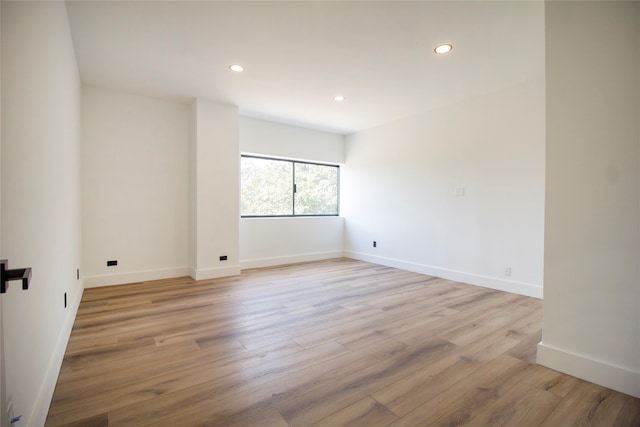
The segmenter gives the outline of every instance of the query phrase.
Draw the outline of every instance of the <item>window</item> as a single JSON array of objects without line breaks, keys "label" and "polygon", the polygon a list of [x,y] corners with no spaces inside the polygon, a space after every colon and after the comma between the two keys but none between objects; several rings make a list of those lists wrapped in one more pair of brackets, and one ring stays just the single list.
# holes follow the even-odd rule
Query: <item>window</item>
[{"label": "window", "polygon": [[338,166],[243,155],[241,159],[241,217],[306,216],[338,216],[339,170]]}]

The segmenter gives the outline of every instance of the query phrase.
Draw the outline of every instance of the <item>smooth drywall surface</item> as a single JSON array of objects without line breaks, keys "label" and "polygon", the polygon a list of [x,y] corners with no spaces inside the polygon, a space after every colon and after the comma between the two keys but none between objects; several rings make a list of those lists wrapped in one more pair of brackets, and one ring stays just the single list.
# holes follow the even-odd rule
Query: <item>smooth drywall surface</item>
[{"label": "smooth drywall surface", "polygon": [[[2,311],[2,297],[0,294],[0,426],[4,426],[8,422],[5,396],[6,392],[5,379],[4,348],[3,318]],[[1,188],[1,149],[2,145],[1,132],[0,133],[0,190]],[[0,193],[0,242],[2,241],[1,234],[1,190]],[[0,83],[1,81],[1,76],[2,62],[1,58],[2,56],[0,53]],[[1,106],[1,101],[0,103],[0,130],[1,128],[2,119]],[[2,32],[1,27],[1,14],[2,8],[0,4],[0,35]],[[1,84],[0,86],[0,100],[1,98]]]},{"label": "smooth drywall surface", "polygon": [[[82,292],[82,281],[76,279],[76,269],[81,268],[81,175],[80,168],[81,138],[81,87],[64,2],[2,2],[2,138],[2,258],[8,258],[11,267],[32,267],[32,278],[29,290],[23,291],[16,281],[2,297],[7,397],[13,401],[14,415],[23,415],[19,425],[40,427],[44,423],[68,339]],[[69,306],[64,307],[65,292]]]},{"label": "smooth drywall surface", "polygon": [[[348,136],[346,146],[346,162],[342,172],[341,208],[345,221],[345,251],[348,256],[446,278],[538,297],[542,296],[544,175],[544,82],[542,78],[514,88],[470,99],[461,103]],[[509,267],[511,276],[504,274]]]},{"label": "smooth drywall surface", "polygon": [[241,220],[240,239],[241,268],[246,269],[334,258],[343,256],[343,217],[300,217],[298,218],[249,218]]},{"label": "smooth drywall surface", "polygon": [[[82,174],[84,261],[87,287],[179,276],[188,274],[189,259],[189,105],[93,87],[84,86],[82,98],[83,126]],[[107,260],[118,260],[118,266],[107,267]]]},{"label": "smooth drywall surface", "polygon": [[538,351],[538,363],[640,397],[640,61],[640,2],[546,2],[546,113],[547,117],[545,251],[543,339]]},{"label": "smooth drywall surface", "polygon": [[297,127],[248,117],[239,117],[239,127],[240,149],[242,153],[255,154],[326,163],[340,164],[344,162],[344,136],[342,135]]},{"label": "smooth drywall surface", "polygon": [[[198,280],[240,274],[239,255],[239,230],[240,156],[238,132],[238,107],[215,103],[197,98],[191,111],[196,116],[191,122],[194,135],[190,140],[191,167],[195,167],[195,181],[191,179],[190,188],[196,199],[193,201],[191,227],[195,227],[195,242],[192,237],[190,244],[196,247],[190,251],[195,254],[195,264],[191,265],[191,276]],[[219,260],[223,256],[227,256],[227,260]]]},{"label": "smooth drywall surface", "polygon": [[[7,414],[7,407],[6,409],[7,402],[5,398],[6,396],[4,352],[4,338],[3,325],[2,304],[3,299],[1,294],[0,296],[0,426],[4,426],[9,422]],[[2,145],[1,132],[0,133],[0,190],[1,188],[1,149]],[[1,190],[0,193],[0,242],[2,241],[1,234]],[[1,25],[2,20],[1,15],[2,8],[0,4],[0,34],[2,34]],[[0,53],[0,81],[1,83],[2,56]],[[2,121],[1,102],[0,103],[0,130]],[[0,86],[0,100],[1,98],[1,84]]]},{"label": "smooth drywall surface", "polygon": [[197,103],[195,100],[190,106],[189,144],[189,259],[190,275],[195,278],[195,273],[197,262],[197,184]]},{"label": "smooth drywall surface", "polygon": [[[243,218],[240,222],[240,258],[242,268],[252,268],[338,257],[343,256],[343,225],[344,221],[342,217],[301,217],[299,218]],[[341,135],[296,127],[247,117],[240,117],[239,125],[240,145],[241,152],[259,155],[327,163],[340,164],[344,163],[344,137]]]}]

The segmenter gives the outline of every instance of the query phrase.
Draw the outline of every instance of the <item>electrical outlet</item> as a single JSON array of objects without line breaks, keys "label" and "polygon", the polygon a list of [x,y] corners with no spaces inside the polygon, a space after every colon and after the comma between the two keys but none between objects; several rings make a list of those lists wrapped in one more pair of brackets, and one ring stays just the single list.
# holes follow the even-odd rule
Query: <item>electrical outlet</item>
[{"label": "electrical outlet", "polygon": [[510,277],[511,275],[511,267],[505,267],[504,275],[507,277]]},{"label": "electrical outlet", "polygon": [[76,272],[77,274],[76,273],[77,277],[77,280],[79,280],[80,276],[79,267]]},{"label": "electrical outlet", "polygon": [[64,308],[68,307],[67,306],[67,294],[65,291],[64,296]]},{"label": "electrical outlet", "polygon": [[373,247],[376,248],[377,246],[377,242],[375,241],[373,241]]},{"label": "electrical outlet", "polygon": [[116,260],[110,260],[108,261],[107,262],[107,266],[116,266],[118,265],[118,261]]},{"label": "electrical outlet", "polygon": [[219,258],[220,261],[225,261],[229,258],[225,255],[221,256]]}]

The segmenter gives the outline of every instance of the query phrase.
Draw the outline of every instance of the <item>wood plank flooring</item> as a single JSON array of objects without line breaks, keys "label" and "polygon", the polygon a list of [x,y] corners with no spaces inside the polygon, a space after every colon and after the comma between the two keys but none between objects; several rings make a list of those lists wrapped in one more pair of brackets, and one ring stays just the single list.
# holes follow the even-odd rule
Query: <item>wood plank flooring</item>
[{"label": "wood plank flooring", "polygon": [[183,278],[85,290],[61,370],[46,426],[361,426],[503,425],[512,426],[640,426],[640,400],[551,370],[535,364],[536,345],[541,337],[542,301],[348,259],[333,260],[246,271],[240,276],[199,282]]}]

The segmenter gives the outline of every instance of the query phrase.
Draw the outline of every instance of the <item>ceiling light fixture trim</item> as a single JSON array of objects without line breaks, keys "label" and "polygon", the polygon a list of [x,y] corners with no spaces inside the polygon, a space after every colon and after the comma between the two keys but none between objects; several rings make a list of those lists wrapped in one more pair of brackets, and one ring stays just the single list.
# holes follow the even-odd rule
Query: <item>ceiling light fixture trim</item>
[{"label": "ceiling light fixture trim", "polygon": [[435,53],[438,54],[445,54],[451,52],[451,51],[453,48],[454,47],[450,44],[441,44],[437,46],[436,46],[434,50]]}]

